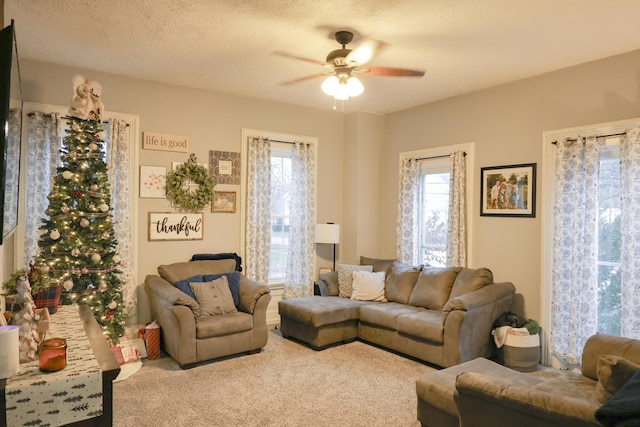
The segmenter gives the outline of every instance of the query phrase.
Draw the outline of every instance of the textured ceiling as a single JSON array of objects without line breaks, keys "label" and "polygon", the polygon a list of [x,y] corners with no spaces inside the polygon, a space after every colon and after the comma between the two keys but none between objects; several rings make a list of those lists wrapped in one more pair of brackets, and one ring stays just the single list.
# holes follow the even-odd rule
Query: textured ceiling
[{"label": "textured ceiling", "polygon": [[355,33],[354,43],[369,38],[382,41],[386,46],[369,63],[373,65],[427,70],[423,78],[363,76],[365,93],[344,103],[344,112],[357,110],[386,113],[640,48],[640,0],[319,0],[158,0],[136,1],[108,0],[5,0],[5,25],[15,18],[20,57],[237,95],[272,100],[328,110],[332,108],[332,99],[320,91],[321,78],[289,86],[280,83],[326,70],[321,66],[276,55],[273,51],[282,51],[323,62],[328,52],[339,47],[332,36],[337,30],[348,29]]}]

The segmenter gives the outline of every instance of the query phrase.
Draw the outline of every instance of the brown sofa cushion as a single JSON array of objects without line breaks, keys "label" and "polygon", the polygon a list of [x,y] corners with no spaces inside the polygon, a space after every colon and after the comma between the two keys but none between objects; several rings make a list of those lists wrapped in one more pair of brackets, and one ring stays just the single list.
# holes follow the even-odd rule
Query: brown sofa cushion
[{"label": "brown sofa cushion", "polygon": [[398,261],[394,261],[392,265],[386,282],[385,289],[386,297],[389,302],[396,302],[404,304],[407,304],[420,273],[421,267],[411,266],[402,263]]},{"label": "brown sofa cushion", "polygon": [[158,274],[164,279],[173,284],[177,281],[198,275],[211,274],[219,274],[235,271],[236,263],[234,259],[224,259],[222,260],[212,260],[198,261],[182,262],[166,265],[160,265],[158,268]]},{"label": "brown sofa cushion", "polygon": [[442,320],[442,312],[433,310],[426,310],[418,312],[402,315],[397,318],[397,329],[400,334],[417,337],[435,343],[442,344],[444,341],[444,326]]},{"label": "brown sofa cushion", "polygon": [[640,367],[640,365],[618,356],[610,355],[604,355],[599,358],[597,366],[598,381],[595,388],[594,393],[595,398],[602,404],[609,400],[631,377]]},{"label": "brown sofa cushion", "polygon": [[371,258],[360,256],[360,265],[373,265],[373,272],[377,272],[384,271],[387,277],[390,273],[391,267],[396,260],[390,260]]},{"label": "brown sofa cushion", "polygon": [[450,293],[459,271],[461,267],[447,267],[443,268],[429,267],[424,267],[420,273],[414,288],[409,299],[408,303],[412,305],[434,310],[441,310],[449,298]]},{"label": "brown sofa cushion", "polygon": [[477,290],[489,284],[493,283],[493,275],[490,269],[484,268],[474,269],[462,268],[459,272],[453,285],[449,298],[451,299]]}]

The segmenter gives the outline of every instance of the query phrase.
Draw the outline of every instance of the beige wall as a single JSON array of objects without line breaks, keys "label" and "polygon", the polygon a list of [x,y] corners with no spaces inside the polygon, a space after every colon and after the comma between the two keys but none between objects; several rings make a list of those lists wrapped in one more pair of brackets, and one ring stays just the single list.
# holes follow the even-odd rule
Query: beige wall
[{"label": "beige wall", "polygon": [[[273,102],[238,97],[96,72],[32,61],[22,59],[21,69],[25,101],[67,106],[72,94],[72,78],[78,73],[101,83],[103,88],[103,100],[106,110],[140,115],[140,132],[151,131],[189,136],[190,151],[196,154],[200,162],[207,162],[209,150],[241,152],[241,128],[261,129],[278,132],[313,136],[318,138],[318,220],[342,223],[342,172],[344,116],[331,110],[317,110]],[[205,211],[204,228],[205,240],[176,242],[147,242],[148,212],[172,210],[168,201],[163,199],[142,199],[138,198],[138,260],[137,273],[138,283],[142,283],[146,275],[155,273],[159,264],[187,260],[195,253],[240,252],[240,212],[215,214]],[[169,170],[172,161],[185,161],[189,154],[147,150],[138,148],[139,165],[166,166]],[[215,189],[241,191],[239,186],[222,186]],[[131,191],[137,195],[139,190],[135,188]],[[144,308],[141,317],[145,317]]]},{"label": "beige wall", "polygon": [[539,175],[537,182],[537,218],[511,218],[479,217],[480,167],[526,163],[537,163],[540,172],[542,157],[542,131],[626,119],[640,116],[640,50],[630,53],[562,70],[391,114],[386,117],[386,132],[383,156],[383,191],[382,238],[385,256],[395,255],[395,231],[399,152],[475,141],[475,170],[471,171],[476,177],[473,204],[470,208],[474,226],[470,239],[470,247],[475,261],[473,267],[485,266],[492,270],[496,281],[511,281],[525,298],[525,315],[540,320],[541,236],[541,200],[546,196],[541,193]]},{"label": "beige wall", "polygon": [[[524,163],[537,163],[540,172],[542,156],[542,131],[640,117],[640,50],[630,53],[382,116],[363,113],[343,115],[330,110],[325,111],[238,97],[26,60],[21,60],[25,101],[67,105],[71,96],[72,76],[79,73],[102,83],[106,110],[140,115],[140,130],[189,135],[195,153],[201,161],[207,160],[209,150],[240,151],[241,128],[248,128],[314,136],[319,140],[318,169],[318,222],[332,221],[342,225],[341,244],[338,248],[338,262],[357,262],[360,255],[395,258],[395,227],[397,211],[398,159],[399,152],[469,142],[476,142],[475,174],[477,178],[473,194],[479,194],[480,167]],[[493,271],[496,280],[513,282],[526,301],[526,316],[540,319],[541,201],[543,197],[538,179],[536,219],[480,217],[478,196],[470,208],[474,226],[470,239],[475,267],[486,266]],[[240,214],[205,214],[205,240],[197,242],[147,242],[147,213],[171,209],[165,200],[139,199],[139,251],[138,280],[155,271],[157,265],[187,259],[195,252],[240,252]],[[140,164],[170,167],[171,161],[187,159],[185,155],[139,149]],[[320,245],[318,265],[331,265],[332,252],[329,245]],[[11,250],[2,246],[2,266],[10,265]]]}]

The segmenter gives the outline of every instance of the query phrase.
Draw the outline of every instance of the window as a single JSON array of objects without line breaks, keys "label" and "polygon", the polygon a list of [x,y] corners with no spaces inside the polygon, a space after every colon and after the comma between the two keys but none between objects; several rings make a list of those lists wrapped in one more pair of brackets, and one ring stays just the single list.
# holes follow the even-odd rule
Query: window
[{"label": "window", "polygon": [[620,164],[618,138],[606,141],[601,152],[599,181],[598,216],[598,332],[620,336],[621,296],[621,253],[620,248],[621,238]]},{"label": "window", "polygon": [[423,160],[421,164],[420,182],[419,233],[418,241],[419,245],[419,264],[428,264],[432,266],[442,267],[446,266],[446,256],[449,198],[449,158],[436,158]]},{"label": "window", "polygon": [[[455,264],[457,255],[466,251],[455,242],[460,236],[454,237],[452,242],[448,242],[448,235],[451,153],[462,151],[467,154],[464,157],[464,165],[467,171],[462,185],[468,189],[473,188],[474,143],[467,143],[400,153],[400,185],[398,226],[402,229],[397,235],[398,259],[414,264],[428,264],[432,266],[447,266],[447,252]],[[464,227],[456,228],[463,235],[470,236],[472,232],[472,215],[467,212]],[[464,204],[469,212],[472,205],[472,191],[465,191]],[[466,255],[466,265],[473,264],[471,247],[467,244]],[[456,222],[461,219],[456,216]]]},{"label": "window", "polygon": [[543,252],[542,265],[543,279],[542,298],[543,306],[541,327],[548,332],[548,352],[543,355],[543,363],[552,364],[579,363],[582,349],[587,339],[597,332],[636,338],[640,319],[637,308],[640,297],[638,266],[636,262],[640,237],[635,205],[640,189],[632,177],[638,173],[637,167],[640,156],[639,119],[583,127],[544,132],[543,192],[548,196],[543,199]]},{"label": "window", "polygon": [[291,144],[272,143],[271,160],[271,237],[269,271],[269,280],[283,280],[286,275],[288,244],[289,240],[290,206],[292,196],[291,192],[292,188],[291,177]]},{"label": "window", "polygon": [[[258,130],[242,129],[242,142],[241,192],[245,195],[240,198],[241,220],[240,240],[241,244],[240,254],[243,258],[247,276],[262,283],[268,283],[272,291],[277,290],[291,296],[302,296],[313,283],[312,277],[315,271],[315,247],[311,242],[312,235],[308,233],[309,225],[315,224],[316,172],[317,138],[299,135],[285,134]],[[263,176],[269,172],[269,178]]]}]

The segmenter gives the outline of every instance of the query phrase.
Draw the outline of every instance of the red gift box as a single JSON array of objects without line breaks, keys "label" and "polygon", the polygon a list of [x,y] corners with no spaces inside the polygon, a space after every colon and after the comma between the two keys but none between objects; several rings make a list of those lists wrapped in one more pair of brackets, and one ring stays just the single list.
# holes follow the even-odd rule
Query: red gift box
[{"label": "red gift box", "polygon": [[160,328],[155,321],[148,325],[144,327],[143,337],[146,345],[147,351],[147,355],[149,360],[160,359]]}]

